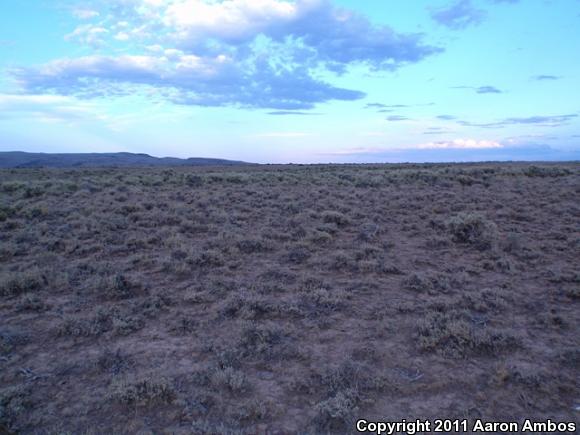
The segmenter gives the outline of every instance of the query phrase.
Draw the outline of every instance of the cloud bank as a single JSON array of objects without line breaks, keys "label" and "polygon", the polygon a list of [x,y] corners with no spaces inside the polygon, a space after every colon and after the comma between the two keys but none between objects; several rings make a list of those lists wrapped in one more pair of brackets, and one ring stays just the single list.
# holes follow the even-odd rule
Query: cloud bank
[{"label": "cloud bank", "polygon": [[325,153],[332,161],[343,162],[375,163],[380,162],[457,162],[500,161],[551,161],[576,160],[580,158],[580,152],[576,150],[565,150],[557,149],[545,144],[532,142],[526,142],[515,145],[509,140],[503,140],[499,142],[491,140],[461,139],[447,141],[431,142],[403,148],[382,148],[378,147],[368,148],[361,147],[341,150],[331,153]]},{"label": "cloud bank", "polygon": [[512,125],[533,125],[545,127],[558,127],[564,125],[577,118],[578,114],[567,114],[563,115],[553,115],[551,116],[539,115],[524,117],[512,117],[493,122],[485,123],[477,123],[461,120],[457,121],[459,125],[470,127],[495,128],[501,128]]},{"label": "cloud bank", "polygon": [[417,149],[484,149],[501,148],[504,146],[498,142],[494,141],[485,140],[465,139],[454,139],[456,140],[431,142],[420,144],[415,147]]},{"label": "cloud bank", "polygon": [[121,45],[135,55],[97,54],[74,58],[57,59],[41,66],[13,69],[12,74],[24,92],[36,94],[47,93],[88,97],[116,95],[135,91],[135,86],[146,86],[156,90],[157,95],[179,104],[210,106],[231,106],[285,110],[312,109],[316,104],[334,100],[351,101],[363,98],[365,94],[357,90],[338,87],[321,78],[329,73],[342,74],[354,66],[363,66],[370,70],[395,70],[407,64],[418,62],[443,50],[424,43],[420,34],[398,33],[389,27],[373,25],[365,16],[348,9],[337,7],[328,0],[227,0],[219,2],[208,0],[124,0],[119,2],[98,2],[89,10],[76,10],[73,14],[84,21],[65,38],[100,49]]}]

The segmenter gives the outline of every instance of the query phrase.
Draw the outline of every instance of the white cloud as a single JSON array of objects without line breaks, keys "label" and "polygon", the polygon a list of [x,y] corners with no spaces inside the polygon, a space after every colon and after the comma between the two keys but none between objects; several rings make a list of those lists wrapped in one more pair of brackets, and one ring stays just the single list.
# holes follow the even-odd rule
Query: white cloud
[{"label": "white cloud", "polygon": [[422,43],[423,35],[398,33],[387,26],[374,24],[366,17],[352,10],[336,6],[329,0],[123,0],[114,2],[99,0],[93,4],[102,6],[98,22],[82,23],[65,37],[96,49],[114,48],[116,53],[132,53],[132,55],[85,56],[74,59],[58,59],[41,66],[13,69],[12,74],[21,86],[20,91],[33,94],[50,93],[88,97],[119,94],[121,85],[134,92],[141,85],[155,87],[172,102],[191,105],[253,107],[283,110],[304,110],[332,100],[353,101],[365,97],[364,92],[334,86],[324,73],[344,73],[349,67],[362,66],[370,70],[393,70],[410,63],[415,63],[442,50]]},{"label": "white cloud", "polygon": [[183,51],[177,49],[171,48],[172,49],[167,49],[163,50],[163,53],[165,57],[171,60],[177,60],[184,55]]},{"label": "white cloud", "polygon": [[176,28],[181,37],[193,38],[198,37],[215,37],[226,40],[239,40],[253,37],[267,29],[291,21],[297,17],[303,5],[308,5],[311,1],[292,4],[284,1],[272,0],[228,0],[221,2],[209,3],[202,0],[185,0],[180,2],[176,2],[166,9],[163,22],[170,27]]},{"label": "white cloud", "polygon": [[145,47],[146,50],[150,52],[157,53],[159,53],[163,51],[163,47],[161,45],[157,44],[152,44],[154,45],[149,45]]},{"label": "white cloud", "polygon": [[199,56],[172,49],[161,55],[132,55],[110,56],[95,55],[53,61],[38,68],[22,68],[11,71],[14,77],[28,93],[39,94],[46,92],[64,95],[79,95],[85,98],[134,93],[139,85],[156,88],[169,101],[183,105],[217,106],[232,105],[247,107],[263,107],[288,110],[311,109],[317,102],[333,100],[356,100],[365,95],[361,92],[338,88],[313,78],[304,70],[294,71],[283,66],[275,67],[264,61],[256,65],[237,62],[229,55]]},{"label": "white cloud", "polygon": [[83,71],[87,76],[96,75],[101,75],[105,71],[113,77],[117,74],[121,73],[138,75],[141,74],[156,74],[163,62],[163,58],[141,55],[143,56],[124,55],[115,57],[95,55],[71,59],[62,59],[48,63],[43,67],[41,71],[44,75],[63,78],[75,73],[75,71]]},{"label": "white cloud", "polygon": [[64,36],[64,39],[68,41],[75,40],[83,44],[88,45],[94,47],[98,47],[104,45],[105,41],[105,37],[110,31],[106,28],[98,25],[88,24],[77,26],[74,31]]},{"label": "white cloud", "polygon": [[40,71],[40,75],[45,79],[50,78],[55,85],[61,80],[64,86],[74,85],[74,80],[81,70],[85,79],[91,77],[119,81],[143,82],[148,84],[170,78],[175,82],[188,81],[198,78],[218,75],[229,64],[228,56],[221,55],[214,57],[200,57],[193,55],[186,55],[178,50],[165,50],[164,56],[140,55],[131,55],[111,56],[93,55],[70,59],[62,59],[45,64]]},{"label": "white cloud", "polygon": [[120,32],[115,35],[115,39],[119,41],[126,41],[130,38],[128,34],[124,32]]},{"label": "white cloud", "polygon": [[150,6],[155,7],[160,7],[167,4],[173,3],[173,1],[171,0],[143,0],[143,3]]},{"label": "white cloud", "polygon": [[74,9],[72,13],[76,18],[85,20],[97,17],[100,15],[99,12],[93,10],[87,9]]},{"label": "white cloud", "polygon": [[498,142],[494,141],[486,140],[464,139],[456,139],[449,141],[444,141],[430,142],[417,145],[410,148],[425,149],[480,149],[501,148],[504,146]]}]

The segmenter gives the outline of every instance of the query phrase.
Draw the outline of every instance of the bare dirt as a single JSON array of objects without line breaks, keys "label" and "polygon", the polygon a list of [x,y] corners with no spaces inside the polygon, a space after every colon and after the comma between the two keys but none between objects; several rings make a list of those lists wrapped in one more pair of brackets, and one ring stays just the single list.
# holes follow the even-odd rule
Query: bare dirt
[{"label": "bare dirt", "polygon": [[215,167],[207,168],[1,170],[0,180],[0,432],[15,433],[353,433],[357,419],[380,420],[458,418],[510,421],[537,420],[578,421],[580,406],[580,164],[523,164]]}]

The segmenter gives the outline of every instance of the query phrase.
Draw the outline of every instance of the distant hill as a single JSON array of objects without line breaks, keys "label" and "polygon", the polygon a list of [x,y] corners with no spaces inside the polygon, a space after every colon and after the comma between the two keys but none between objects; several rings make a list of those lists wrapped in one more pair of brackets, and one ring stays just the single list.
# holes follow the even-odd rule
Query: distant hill
[{"label": "distant hill", "polygon": [[155,166],[202,166],[225,165],[244,165],[249,163],[222,159],[202,158],[191,158],[183,159],[171,157],[158,158],[145,154],[137,154],[124,152],[118,153],[63,153],[57,154],[45,153],[16,152],[0,152],[0,168],[25,168],[58,167],[70,168],[75,167],[132,167]]}]

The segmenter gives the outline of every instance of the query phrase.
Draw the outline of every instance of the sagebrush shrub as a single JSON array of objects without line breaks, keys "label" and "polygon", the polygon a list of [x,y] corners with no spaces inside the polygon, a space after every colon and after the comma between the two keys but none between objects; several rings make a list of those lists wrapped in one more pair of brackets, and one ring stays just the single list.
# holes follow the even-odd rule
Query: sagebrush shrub
[{"label": "sagebrush shrub", "polygon": [[339,226],[345,226],[350,224],[350,220],[348,216],[340,212],[327,210],[322,213],[322,219],[324,223],[334,223]]},{"label": "sagebrush shrub", "polygon": [[340,391],[333,397],[318,403],[315,407],[316,414],[313,422],[318,429],[326,431],[335,431],[339,433],[343,433],[353,426],[358,409],[359,411],[358,403],[360,399],[356,390]]},{"label": "sagebrush shrub", "polygon": [[110,387],[109,398],[124,404],[143,405],[148,405],[154,403],[171,403],[175,397],[175,392],[172,386],[168,380],[164,378],[158,378],[152,375],[148,377],[139,379],[135,381],[121,380],[114,380]]},{"label": "sagebrush shrub", "polygon": [[516,337],[507,332],[484,327],[475,324],[469,316],[465,313],[455,311],[450,313],[432,312],[419,322],[418,329],[418,340],[419,346],[422,350],[435,352],[450,357],[465,357],[469,355],[484,355],[493,356],[497,355],[502,351],[517,347],[519,342]]},{"label": "sagebrush shrub", "polygon": [[462,213],[448,220],[447,225],[449,230],[452,235],[455,242],[472,245],[479,249],[483,250],[492,248],[496,244],[498,237],[498,232],[496,224],[479,214],[473,213]]},{"label": "sagebrush shrub", "polygon": [[37,270],[30,270],[30,271],[14,273],[8,273],[0,278],[0,296],[14,296],[41,289],[44,286],[48,284],[48,277]]}]

